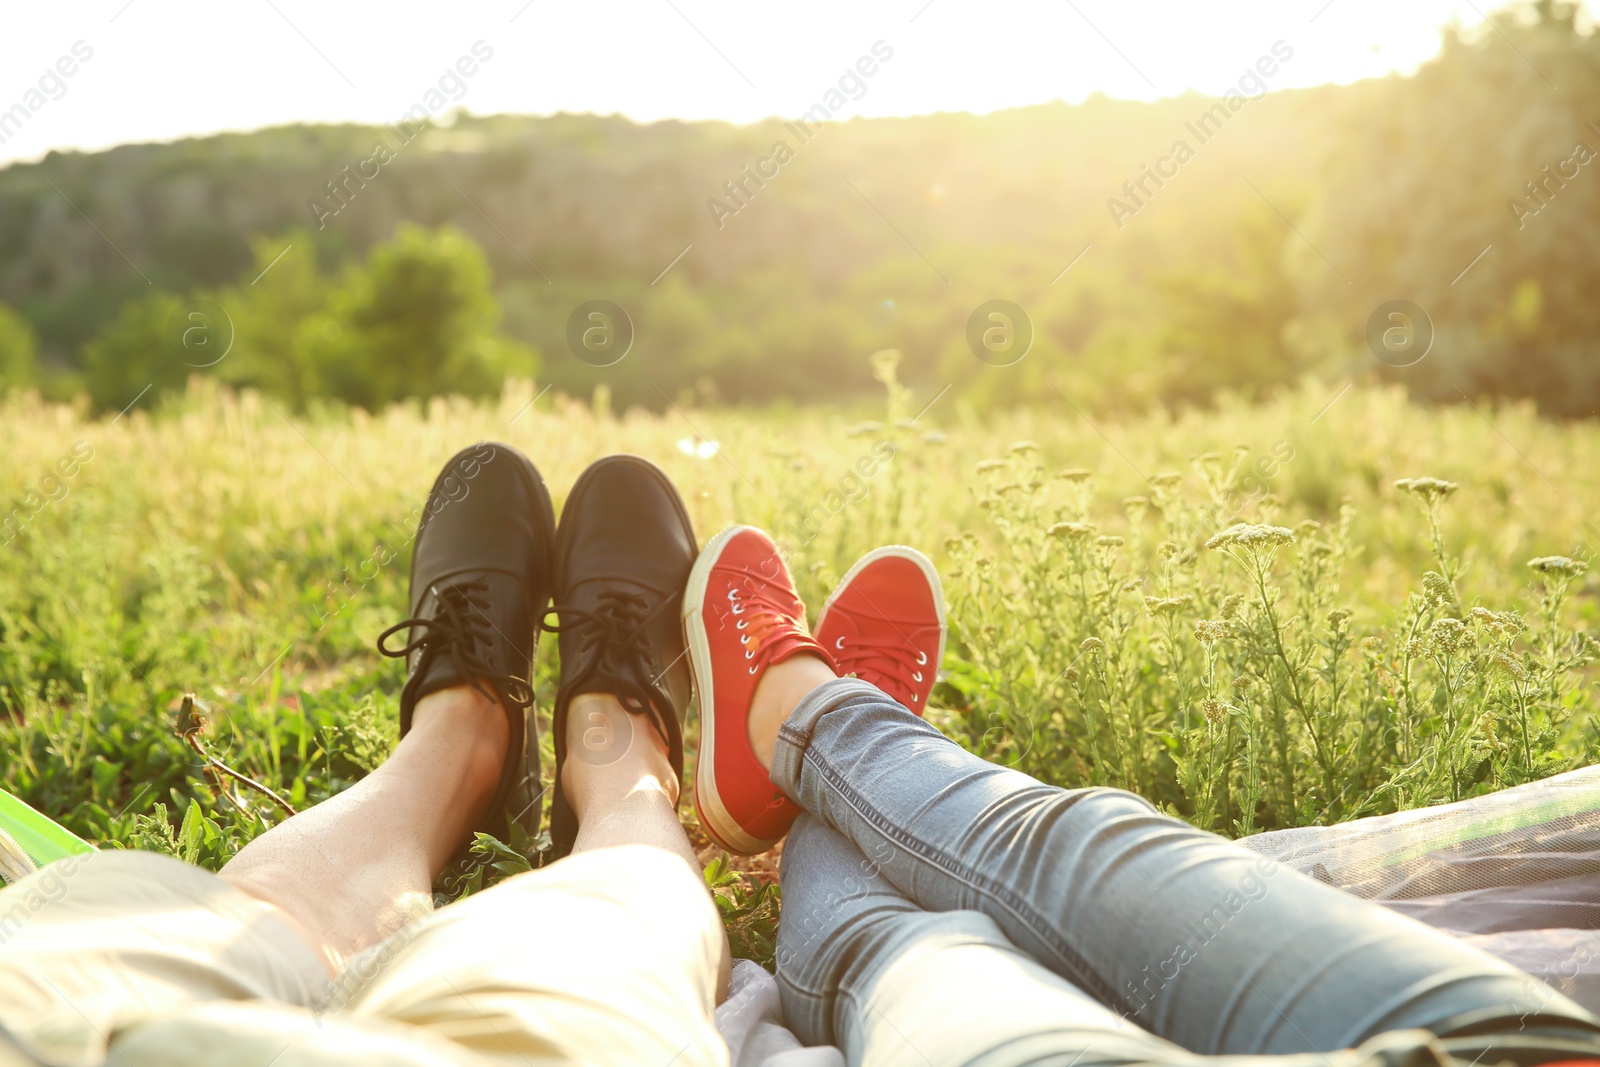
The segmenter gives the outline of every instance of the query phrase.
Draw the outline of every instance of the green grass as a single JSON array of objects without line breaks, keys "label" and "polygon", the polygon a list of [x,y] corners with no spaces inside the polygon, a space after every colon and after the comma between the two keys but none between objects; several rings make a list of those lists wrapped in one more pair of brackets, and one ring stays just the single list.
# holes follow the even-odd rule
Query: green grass
[{"label": "green grass", "polygon": [[[372,414],[330,411],[292,422],[254,392],[236,396],[197,381],[182,402],[109,421],[19,395],[0,402],[0,490],[45,501],[0,553],[0,784],[97,845],[165,848],[214,868],[279,816],[268,801],[246,792],[247,815],[220,804],[174,724],[182,693],[193,690],[210,709],[206,747],[302,808],[341,790],[380,763],[394,740],[401,669],[372,652],[374,635],[405,614],[408,541],[435,470],[457,448],[487,437],[525,449],[561,499],[584,465],[611,451],[637,451],[661,464],[682,489],[702,540],[733,520],[765,526],[788,545],[801,593],[815,605],[860,552],[889,541],[920,546],[944,571],[953,634],[929,718],[969,748],[1065,787],[1100,782],[1134,789],[1195,823],[1227,834],[1337,820],[1460,798],[1592,762],[1600,745],[1591,714],[1592,588],[1580,567],[1532,570],[1533,557],[1588,555],[1590,502],[1600,499],[1600,430],[1540,420],[1523,407],[1421,409],[1394,392],[1351,390],[1317,418],[1335,390],[1308,389],[1261,406],[1099,423],[1064,402],[985,420],[952,395],[911,396],[882,362],[889,411],[864,424],[835,411],[753,412],[682,407],[659,416],[545,395],[515,384],[498,403],[435,402]],[[768,956],[776,896],[730,867],[708,870],[741,950]],[[1293,543],[1205,547],[1235,521],[1291,530]],[[513,851],[485,856],[501,867],[457,874],[448,891],[470,890],[519,867]],[[1395,480],[1428,475],[1460,485],[1447,499],[1395,489]],[[556,667],[549,641],[538,665],[541,724],[546,726]]]}]

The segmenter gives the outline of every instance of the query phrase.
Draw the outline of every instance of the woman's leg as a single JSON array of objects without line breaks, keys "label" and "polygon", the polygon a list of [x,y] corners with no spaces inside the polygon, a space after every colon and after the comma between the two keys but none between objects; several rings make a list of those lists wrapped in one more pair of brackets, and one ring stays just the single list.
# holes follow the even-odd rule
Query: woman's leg
[{"label": "woman's leg", "polygon": [[788,838],[783,859],[783,907],[777,951],[777,975],[786,1021],[805,1044],[838,1044],[851,1065],[947,1064],[1018,1065],[1199,1064],[1202,1059],[1124,1019],[1011,944],[991,918],[976,911],[925,912],[899,893],[868,857],[837,832],[810,816],[802,816]]},{"label": "woman's leg", "polygon": [[[1441,1034],[1484,1028],[1546,1028],[1576,1036],[1600,1033],[1600,1021],[1554,992],[1538,1016],[1522,1018],[1526,976],[1430,928],[1275,865],[1236,845],[1160,813],[1134,795],[1109,789],[1062,790],[976,758],[867,684],[844,678],[814,688],[786,717],[772,753],[772,781],[825,824],[847,837],[900,893],[929,911],[974,910],[991,917],[1010,941],[1124,1017],[1189,1050],[1207,1054],[1290,1053],[1348,1048],[1382,1032],[1415,1027]],[[769,669],[769,680],[781,682],[782,662]]]}]

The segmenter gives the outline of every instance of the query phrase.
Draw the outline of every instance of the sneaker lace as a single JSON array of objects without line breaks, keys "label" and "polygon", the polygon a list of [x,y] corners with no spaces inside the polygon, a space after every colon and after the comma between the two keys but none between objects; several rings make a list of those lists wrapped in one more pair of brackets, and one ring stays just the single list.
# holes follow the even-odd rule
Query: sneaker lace
[{"label": "sneaker lace", "polygon": [[[488,699],[501,701],[512,708],[523,709],[532,705],[533,693],[528,679],[494,670],[485,659],[484,651],[492,643],[495,627],[488,615],[487,582],[481,579],[450,582],[442,588],[436,585],[432,589],[436,598],[436,614],[432,617],[411,617],[385,630],[378,638],[378,651],[387,657],[404,658],[420,650],[425,658],[446,653],[461,677],[470,680],[469,684]],[[410,631],[412,636],[404,647],[395,650],[387,646],[388,639],[402,631]],[[498,695],[485,689],[482,682],[485,678],[497,685]]]},{"label": "sneaker lace", "polygon": [[728,589],[729,614],[738,618],[734,625],[736,630],[741,631],[740,642],[745,648],[744,659],[750,663],[748,672],[753,675],[764,665],[776,646],[791,638],[815,645],[812,637],[801,621],[795,618],[793,604],[778,599],[772,586],[758,579],[748,578],[743,582],[735,584]]},{"label": "sneaker lace", "polygon": [[[653,676],[648,628],[659,613],[677,603],[679,592],[664,596],[648,587],[635,591],[613,584],[624,579],[610,578],[611,585],[598,595],[595,609],[588,610],[569,605],[552,605],[545,616],[556,615],[558,623],[541,622],[543,630],[556,634],[567,632],[579,638],[578,654],[579,670],[570,676],[566,686],[580,685],[599,673],[611,684],[620,703],[633,714],[653,714],[656,703],[668,703],[659,690],[660,673]],[[659,597],[659,602],[652,608],[649,601]]]},{"label": "sneaker lace", "polygon": [[828,650],[834,659],[837,672],[842,675],[853,675],[874,685],[897,698],[911,696],[924,680],[924,673],[929,667],[929,659],[926,653],[912,647],[902,635],[888,638],[864,636],[839,637]]}]

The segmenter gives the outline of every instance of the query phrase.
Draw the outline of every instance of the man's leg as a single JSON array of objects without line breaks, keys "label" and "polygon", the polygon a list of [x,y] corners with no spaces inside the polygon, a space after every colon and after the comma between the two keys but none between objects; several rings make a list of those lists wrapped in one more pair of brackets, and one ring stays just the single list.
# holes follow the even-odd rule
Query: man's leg
[{"label": "man's leg", "polygon": [[251,1023],[266,1028],[267,1057],[287,1048],[303,1018],[288,1007],[313,1007],[339,986],[331,981],[349,958],[431,910],[430,885],[494,796],[510,731],[506,711],[467,686],[428,694],[416,705],[412,727],[383,766],[348,790],[285,821],[252,842],[217,875],[150,853],[110,851],[60,861],[0,895],[0,916],[27,918],[14,928],[0,919],[0,1022],[41,1056],[72,1063],[113,1049],[112,1060],[133,1066],[151,1062],[173,1063],[203,1032],[246,1048]]},{"label": "man's leg", "polygon": [[515,1063],[725,1064],[728,1052],[712,1026],[714,1002],[729,969],[725,935],[675,812],[681,763],[681,722],[691,691],[676,603],[694,560],[695,538],[682,502],[664,473],[637,456],[600,459],[580,477],[565,501],[550,560],[562,666],[554,713],[558,775],[550,828],[555,853],[566,858],[459,902],[407,934],[396,935],[352,966],[358,980],[373,971],[371,982],[335,999],[357,1015],[415,1024],[480,1053]]},{"label": "man's leg", "polygon": [[1268,862],[1240,847],[1162,814],[1134,795],[1108,789],[1061,790],[977,759],[865,682],[830,679],[828,667],[807,656],[770,666],[752,705],[750,735],[778,787],[872,858],[885,878],[904,895],[930,911],[976,910],[992,918],[1010,940],[1113,1010],[1177,1045],[1205,1054],[1289,1053],[1347,1048],[1382,1032],[1416,1027],[1443,1034],[1483,1027],[1541,1027],[1580,1037],[1600,1032],[1594,1017],[1553,992],[1538,1016],[1520,1018],[1528,979],[1510,967],[1429,928]]},{"label": "man's leg", "polygon": [[[350,957],[431,910],[430,884],[492,800],[501,772],[510,727],[505,710],[469,687],[457,687],[428,694],[415,707],[413,726],[384,765],[350,789],[285,821],[248,844],[218,876],[152,853],[109,851],[58,862],[5,892],[0,914],[18,916],[14,901],[23,901],[26,922],[14,929],[0,918],[0,1023],[25,1037],[31,1049],[70,1061],[122,1039],[126,1028],[143,1019],[142,1040],[155,1040],[153,1025],[184,1027],[237,1001],[248,1001],[269,1012],[316,1005],[337,987],[332,981]],[[161,1045],[166,1062],[176,1062],[173,1044]],[[270,1027],[282,1025],[288,1014],[271,1016]]]},{"label": "man's leg", "polygon": [[[630,845],[648,845],[681,858],[698,884],[702,881],[700,863],[677,815],[678,783],[671,766],[666,742],[653,730],[637,730],[633,736],[644,739],[615,763],[598,763],[575,758],[564,761],[564,781],[559,783],[579,822],[573,853]],[[625,722],[626,712],[613,694],[587,694],[574,698],[569,710],[568,747],[583,746],[587,726],[597,714],[612,722]],[[731,951],[724,928],[719,923],[717,977],[714,1002],[719,1004],[727,994],[731,973]]]},{"label": "man's leg", "polygon": [[[442,693],[418,703],[412,728],[389,763],[372,775],[383,788],[350,809],[321,805],[292,820],[312,825],[319,846],[276,828],[280,841],[251,861],[252,885],[272,894],[270,905],[217,876],[166,858],[142,853],[96,854],[74,873],[69,859],[0,896],[28,901],[35,892],[52,900],[0,952],[0,1021],[47,1024],[18,1030],[50,1062],[100,1062],[93,1054],[126,1067],[216,1064],[378,1063],[421,1067],[485,1061],[525,1067],[658,1064],[726,1066],[727,1051],[713,1024],[714,997],[728,962],[725,934],[673,809],[677,786],[663,742],[650,730],[603,766],[570,759],[566,787],[583,820],[577,853],[549,867],[521,875],[402,927],[354,955],[334,982],[322,981],[317,961],[283,920],[352,948],[380,935],[383,925],[355,909],[314,900],[315,889],[295,884],[294,870],[321,861],[327,893],[359,893],[372,907],[398,915],[426,892],[429,875],[447,860],[481,802],[469,783],[442,774],[451,748],[438,752],[439,776],[408,755],[465,710]],[[475,771],[482,794],[492,791],[498,764],[485,756]],[[473,801],[447,820],[444,787],[462,790]],[[583,712],[627,714],[601,696],[582,704]],[[91,878],[107,862],[118,869]]]},{"label": "man's leg", "polygon": [[[86,1050],[111,1048],[127,1061],[126,1042],[139,1044],[163,1064],[189,1054],[217,1063],[198,1034],[207,1030],[246,1062],[241,1015],[251,1016],[269,1043],[280,1026],[303,1030],[312,1024],[308,1011],[339,990],[328,982],[352,955],[383,939],[431,906],[430,882],[475,826],[499,827],[512,789],[526,774],[525,722],[535,638],[548,593],[554,518],[541,478],[525,457],[503,446],[482,445],[456,454],[434,482],[413,547],[411,616],[383,634],[379,650],[408,660],[408,678],[400,700],[401,743],[383,767],[351,789],[269,831],[242,851],[220,877],[165,857],[139,853],[101,853],[86,858],[65,891],[34,906],[27,882],[19,885],[33,915],[0,955],[0,1022],[60,1060],[94,1062]],[[404,631],[411,636],[404,649],[389,649],[384,641]],[[289,1052],[282,1040],[260,1062]],[[37,881],[42,890],[58,872],[53,867]]]},{"label": "man's leg", "polygon": [[[680,856],[697,874],[700,866],[676,813],[678,783],[668,760],[666,742],[652,729],[631,730],[630,749],[622,759],[604,763],[576,758],[563,761],[563,780],[560,784],[579,822],[573,853],[624,844],[648,844]],[[566,736],[570,748],[583,746],[590,726],[597,721],[628,724],[630,717],[612,694],[601,693],[576,696],[569,709]]]},{"label": "man's leg", "polygon": [[272,906],[318,952],[333,977],[351,957],[432,909],[431,885],[492,801],[504,764],[509,733],[507,712],[470,686],[459,686],[431,693],[416,703],[412,726],[386,762],[349,789],[286,820],[250,842],[220,871],[223,879]]},{"label": "man's leg", "polygon": [[[225,880],[277,909],[317,951],[331,975],[339,973],[350,958],[431,910],[431,884],[476,829],[488,828],[503,836],[512,796],[530,778],[539,778],[524,757],[538,747],[528,731],[533,656],[553,577],[554,514],[542,477],[528,458],[509,446],[485,443],[462,450],[446,462],[428,495],[412,546],[408,617],[379,635],[379,652],[407,662],[407,679],[399,699],[400,742],[384,765],[345,791],[271,829],[247,845],[220,873]],[[391,640],[405,634],[404,647],[391,648]]]},{"label": "man's leg", "polygon": [[[561,786],[580,820],[572,855],[460,901],[354,962],[352,978],[334,1006],[356,1019],[373,1017],[423,1027],[483,1056],[510,1064],[724,1064],[728,1053],[713,1025],[713,1009],[730,967],[726,937],[675,811],[677,785],[665,743],[653,729],[638,729],[623,754],[608,753],[604,764],[566,755]],[[590,715],[628,716],[609,694],[591,694],[572,702],[568,747],[582,745]]]}]

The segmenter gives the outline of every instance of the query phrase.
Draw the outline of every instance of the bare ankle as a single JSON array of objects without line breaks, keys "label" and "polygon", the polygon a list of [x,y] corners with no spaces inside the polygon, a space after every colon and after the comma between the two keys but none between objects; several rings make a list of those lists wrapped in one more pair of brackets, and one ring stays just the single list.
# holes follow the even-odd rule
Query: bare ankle
[{"label": "bare ankle", "polygon": [[808,653],[803,653],[767,667],[753,694],[748,722],[750,742],[761,765],[769,770],[777,736],[783,724],[803,698],[820,685],[837,677],[831,667],[819,657]]},{"label": "bare ankle", "polygon": [[451,753],[461,762],[463,791],[469,795],[483,794],[482,802],[487,804],[492,798],[502,775],[510,742],[510,721],[503,707],[470,686],[457,686],[431,693],[421,698],[414,709],[411,730],[403,741],[416,738],[414,744],[430,746],[433,759],[446,758],[445,753]]},{"label": "bare ankle", "polygon": [[678,800],[678,786],[666,744],[646,716],[629,714],[612,694],[582,694],[573,698],[568,708],[565,733],[566,749],[560,786],[581,823],[589,807],[614,801],[641,790],[659,790],[673,806]]}]

